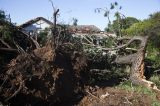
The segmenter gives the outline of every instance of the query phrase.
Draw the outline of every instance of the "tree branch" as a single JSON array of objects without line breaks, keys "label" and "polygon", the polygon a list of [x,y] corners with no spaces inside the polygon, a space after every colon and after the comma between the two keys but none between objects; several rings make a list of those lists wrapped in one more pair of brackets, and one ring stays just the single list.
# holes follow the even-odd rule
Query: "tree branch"
[{"label": "tree branch", "polygon": [[4,41],[4,40],[0,38],[0,40],[2,43],[4,45],[9,48],[11,48],[11,46],[9,46],[9,44]]},{"label": "tree branch", "polygon": [[132,54],[130,55],[118,57],[116,58],[115,63],[120,64],[131,64],[133,62],[133,58],[137,55],[136,54]]},{"label": "tree branch", "polygon": [[29,35],[23,31],[22,30],[18,30],[25,35],[32,41],[36,48],[36,49],[39,48],[40,48],[40,46],[38,42],[31,37],[28,37],[31,35]]},{"label": "tree branch", "polygon": [[59,9],[56,9],[54,5],[52,0],[49,0],[49,2],[50,2],[54,12],[53,14],[54,22],[53,21],[54,27],[54,31],[56,27],[57,18],[57,15],[59,11]]},{"label": "tree branch", "polygon": [[54,15],[53,13],[54,19],[54,32],[56,29],[56,25],[57,19],[57,15],[59,11],[59,9],[55,10],[54,11]]},{"label": "tree branch", "polygon": [[18,50],[17,49],[7,48],[0,48],[0,51],[13,52],[18,53]]},{"label": "tree branch", "polygon": [[5,100],[6,102],[15,96],[20,92],[23,87],[24,84],[23,83],[25,82],[21,81],[19,86],[18,90],[13,93],[15,94],[13,94],[8,98]]}]

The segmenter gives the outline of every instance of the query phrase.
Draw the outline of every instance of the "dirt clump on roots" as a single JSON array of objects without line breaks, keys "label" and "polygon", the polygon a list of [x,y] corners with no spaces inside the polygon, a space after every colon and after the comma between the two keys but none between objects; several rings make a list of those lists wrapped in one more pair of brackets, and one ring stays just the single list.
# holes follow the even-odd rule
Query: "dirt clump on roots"
[{"label": "dirt clump on roots", "polygon": [[11,105],[53,105],[59,103],[65,103],[70,102],[72,103],[78,99],[82,97],[84,90],[84,81],[86,74],[87,76],[85,69],[87,65],[86,62],[85,57],[82,52],[78,51],[78,47],[77,49],[73,44],[64,44],[60,46],[55,50],[53,49],[51,45],[47,45],[42,48],[37,49],[30,53],[21,54],[16,58],[12,60],[8,66],[8,68],[5,73],[2,74],[0,78],[1,87],[0,91],[1,95],[0,96],[0,100],[4,103],[8,103]]}]

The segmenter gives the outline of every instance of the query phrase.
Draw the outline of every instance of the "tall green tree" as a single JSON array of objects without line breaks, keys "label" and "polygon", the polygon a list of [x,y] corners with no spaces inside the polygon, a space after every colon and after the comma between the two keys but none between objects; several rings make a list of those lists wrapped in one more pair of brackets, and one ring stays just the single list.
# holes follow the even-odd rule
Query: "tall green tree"
[{"label": "tall green tree", "polygon": [[124,29],[122,33],[125,35],[132,36],[141,35],[146,36],[150,36],[150,37],[147,49],[148,53],[147,56],[148,54],[147,58],[151,61],[154,61],[154,67],[160,67],[160,47],[159,49],[160,45],[160,12],[156,12],[156,13],[151,14],[149,18],[145,20],[141,21],[137,23],[132,24],[129,28],[125,29]]},{"label": "tall green tree", "polygon": [[3,10],[0,10],[0,20],[4,20],[6,18],[5,13]]},{"label": "tall green tree", "polygon": [[123,18],[119,20],[118,19],[114,20],[112,24],[108,25],[106,29],[104,30],[111,32],[115,32],[117,34],[121,32],[118,32],[128,28],[134,24],[135,23],[139,22],[141,21],[133,17],[126,17],[124,18]]},{"label": "tall green tree", "polygon": [[121,32],[120,34],[121,30],[120,29],[121,25],[120,27],[120,20],[123,19],[121,18],[125,16],[121,13],[120,12],[121,8],[122,10],[122,6],[118,6],[120,5],[116,2],[114,2],[110,4],[110,8],[105,7],[107,8],[99,8],[95,9],[95,12],[101,13],[99,12],[103,11],[104,13],[104,17],[107,17],[108,21],[108,26],[106,29],[105,27],[105,31],[111,32],[115,32],[112,26],[110,18],[112,12],[114,12],[114,14],[112,14],[116,19],[116,20],[118,24],[115,25],[117,25],[116,28],[117,26],[117,31],[116,32],[117,36],[121,36]]},{"label": "tall green tree", "polygon": [[137,23],[141,21],[133,17],[127,17],[121,20],[122,25],[122,29],[127,29],[128,28],[135,23]]},{"label": "tall green tree", "polygon": [[71,19],[73,20],[73,25],[76,26],[78,25],[78,19],[76,18]]}]

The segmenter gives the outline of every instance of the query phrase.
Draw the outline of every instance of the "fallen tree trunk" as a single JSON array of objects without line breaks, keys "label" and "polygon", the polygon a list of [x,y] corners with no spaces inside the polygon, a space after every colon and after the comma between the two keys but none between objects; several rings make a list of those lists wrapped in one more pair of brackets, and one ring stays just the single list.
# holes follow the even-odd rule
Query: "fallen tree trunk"
[{"label": "fallen tree trunk", "polygon": [[[146,50],[147,43],[148,37],[149,36],[136,36],[132,38],[131,38],[129,42],[124,45],[120,46],[115,49],[117,49],[128,46],[130,44],[134,41],[137,40],[141,42],[139,48],[136,53],[129,55],[116,58],[115,62],[119,64],[130,64],[131,66],[130,80],[131,80],[133,84],[141,85],[146,87],[149,88],[154,89],[152,90],[160,91],[153,82],[149,81],[146,80],[144,74],[144,70],[145,72],[144,65],[145,67],[144,61]],[[129,39],[128,37],[127,39]],[[121,40],[123,40],[122,38]]]},{"label": "fallen tree trunk", "polygon": [[[91,42],[92,43],[88,42],[89,43],[83,43],[84,45],[93,47],[103,51],[107,52],[115,50],[121,50],[119,49],[131,50],[133,54],[129,54],[124,56],[117,56],[115,60],[115,63],[120,64],[126,64],[131,66],[130,79],[132,82],[133,83],[139,85],[145,86],[145,87],[153,89],[157,91],[160,91],[159,89],[157,89],[156,85],[152,82],[146,80],[144,74],[145,69],[145,65],[144,60],[146,51],[147,43],[149,36],[135,36],[133,37],[122,37],[117,39],[117,41],[122,43],[123,40],[123,43],[125,44],[114,46],[116,47],[111,48],[107,48],[103,46],[96,45]],[[136,46],[136,50],[135,48],[131,48],[129,47],[129,49],[128,48],[128,46],[131,46],[129,45],[134,43],[132,42],[135,42],[136,40],[136,43],[139,43],[138,48]],[[126,43],[124,43],[125,40]],[[129,42],[126,42],[127,41]]]}]

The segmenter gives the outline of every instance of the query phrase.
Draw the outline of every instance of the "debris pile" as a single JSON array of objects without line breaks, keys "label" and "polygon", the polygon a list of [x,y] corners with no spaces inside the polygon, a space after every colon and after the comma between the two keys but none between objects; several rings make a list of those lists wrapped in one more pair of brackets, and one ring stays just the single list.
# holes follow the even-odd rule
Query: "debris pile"
[{"label": "debris pile", "polygon": [[87,65],[86,60],[82,52],[78,51],[77,50],[75,46],[71,44],[66,44],[59,46],[55,51],[49,43],[48,45],[38,49],[36,49],[32,52],[19,55],[19,56],[11,61],[6,72],[6,73],[1,74],[1,80],[0,78],[1,86],[0,91],[1,95],[0,96],[1,100],[0,101],[7,102],[8,102],[13,105],[40,104],[38,103],[53,104],[59,102],[66,102],[72,100],[77,99],[78,95],[82,94],[84,89],[84,80],[86,73],[85,74],[85,69]]},{"label": "debris pile", "polygon": [[[0,87],[0,102],[5,104],[16,105],[62,105],[67,105],[62,103],[77,104],[80,100],[79,106],[96,105],[139,105],[143,105],[143,101],[145,96],[140,95],[141,100],[134,103],[134,93],[133,95],[125,91],[110,89],[105,89],[103,90],[99,87],[105,87],[101,81],[109,80],[109,84],[113,85],[117,83],[117,79],[126,76],[125,70],[126,65],[130,65],[130,77],[129,77],[133,84],[141,85],[159,92],[159,90],[154,83],[146,80],[144,75],[145,67],[144,59],[145,57],[148,36],[136,36],[132,38],[127,37],[116,39],[115,38],[109,39],[107,38],[105,39],[94,36],[83,36],[75,37],[68,33],[66,29],[62,30],[56,27],[56,18],[55,22],[51,28],[51,32],[50,37],[46,39],[45,46],[41,47],[39,43],[34,39],[17,27],[13,25],[8,25],[12,28],[7,29],[3,29],[6,23],[0,27],[0,51],[0,64],[4,64],[0,66]],[[140,41],[138,48],[127,48],[135,41]],[[6,32],[11,29],[15,29],[11,33],[12,36],[7,36]],[[131,52],[122,53],[127,50],[131,50]],[[94,89],[86,89],[86,86],[87,86]],[[93,79],[97,83],[91,83]],[[56,11],[55,17],[58,12],[59,10]],[[4,63],[1,60],[4,60],[7,59]],[[119,97],[116,100],[115,97]],[[114,82],[114,84],[110,84]],[[147,105],[151,103],[145,104]],[[107,82],[103,83],[106,84]],[[103,92],[99,91],[102,90]]]},{"label": "debris pile", "polygon": [[[131,105],[136,106],[150,106],[152,104],[152,100],[148,95],[144,94],[144,95],[133,92],[128,92],[125,90],[121,89],[117,89],[109,87],[105,87],[107,88],[100,88],[93,91],[94,90],[88,91],[88,94],[82,99],[78,105],[79,106],[133,106]],[[103,95],[103,99],[102,97]]]}]

